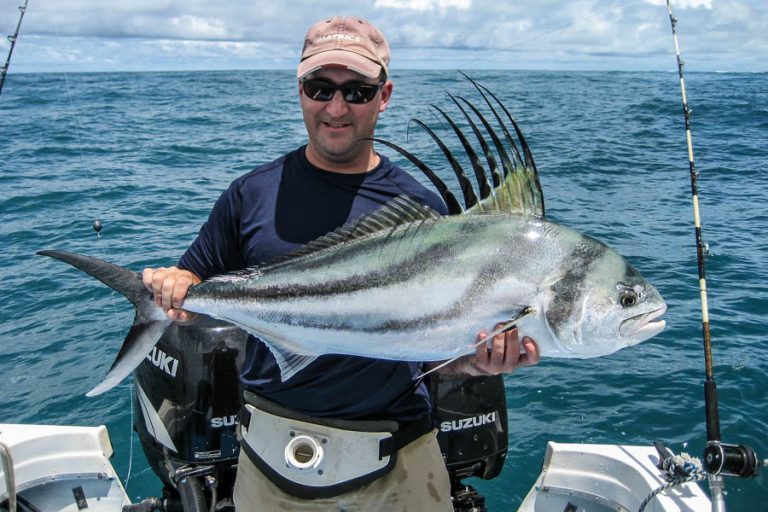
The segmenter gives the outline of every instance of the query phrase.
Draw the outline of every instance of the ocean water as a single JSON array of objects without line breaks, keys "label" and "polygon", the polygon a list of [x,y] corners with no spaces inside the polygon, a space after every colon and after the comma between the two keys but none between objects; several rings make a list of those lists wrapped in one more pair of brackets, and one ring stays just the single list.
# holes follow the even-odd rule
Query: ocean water
[{"label": "ocean water", "polygon": [[[92,279],[57,262],[35,255],[37,250],[54,248],[94,255],[133,269],[172,264],[194,237],[218,194],[237,176],[302,144],[305,137],[292,72],[201,72],[9,75],[0,101],[0,269],[0,422],[108,425],[115,450],[113,462],[134,500],[160,493],[160,483],[149,469],[131,428],[130,382],[94,399],[83,395],[105,375],[133,318],[129,304]],[[703,394],[704,366],[696,260],[686,145],[677,73],[477,71],[470,74],[496,92],[521,124],[540,170],[549,218],[590,234],[620,250],[668,299],[667,330],[652,340],[609,356],[590,360],[547,360],[506,377],[510,446],[506,468],[497,480],[472,482],[487,498],[490,511],[515,510],[538,474],[547,441],[640,444],[663,440],[674,450],[700,455],[706,439]],[[768,350],[764,328],[768,313],[767,170],[768,74],[687,74],[704,235],[710,249],[707,266],[715,377],[719,386],[722,439],[751,446],[768,459]],[[409,120],[416,116],[444,131],[428,104],[450,108],[446,91],[471,97],[472,91],[455,71],[402,71],[394,73],[395,94],[376,134],[426,156],[448,177],[428,138]],[[758,510],[768,493],[765,475],[749,480],[726,479],[729,510]],[[97,218],[104,227],[98,236],[91,226]]]}]

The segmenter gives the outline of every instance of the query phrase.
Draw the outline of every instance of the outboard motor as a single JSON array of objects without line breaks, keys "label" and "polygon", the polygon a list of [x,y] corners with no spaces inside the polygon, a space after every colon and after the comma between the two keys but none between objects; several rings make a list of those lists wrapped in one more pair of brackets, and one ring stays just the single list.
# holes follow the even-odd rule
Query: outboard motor
[{"label": "outboard motor", "polygon": [[242,394],[239,376],[244,360],[247,333],[227,323],[205,317],[197,323],[187,327],[171,324],[152,351],[135,371],[135,402],[141,413],[135,416],[134,426],[149,464],[164,484],[162,504],[145,510],[209,510],[209,503],[216,503],[216,510],[231,510],[231,490],[233,486],[239,446],[236,436],[237,417],[241,406]]},{"label": "outboard motor", "polygon": [[435,420],[438,430],[438,439],[449,474],[454,508],[458,512],[483,512],[487,510],[484,497],[478,495],[474,488],[461,482],[463,478],[476,477],[490,480],[499,475],[503,467],[508,447],[508,418],[504,383],[501,375],[476,377],[466,376],[445,376],[437,374],[432,376],[430,383]]},{"label": "outboard motor", "polygon": [[[171,324],[148,356],[134,372],[135,402],[141,413],[135,416],[134,426],[149,464],[164,484],[163,498],[149,498],[137,504],[128,506],[124,511],[233,511],[232,497],[239,446],[236,436],[238,414],[242,404],[242,391],[239,376],[244,360],[247,333],[227,323],[205,317],[190,327]],[[438,439],[451,480],[454,507],[457,512],[484,512],[484,499],[460,480],[475,476],[489,480],[500,474],[507,451],[507,414],[504,384],[501,376],[483,377],[460,377],[432,375],[429,382],[438,430]]]}]

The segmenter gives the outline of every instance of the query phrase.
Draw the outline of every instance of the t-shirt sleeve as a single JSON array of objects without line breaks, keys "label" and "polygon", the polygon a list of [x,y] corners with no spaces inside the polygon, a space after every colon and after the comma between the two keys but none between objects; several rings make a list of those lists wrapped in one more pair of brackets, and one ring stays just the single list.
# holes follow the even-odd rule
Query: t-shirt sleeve
[{"label": "t-shirt sleeve", "polygon": [[194,273],[203,279],[216,275],[244,268],[245,264],[241,254],[239,231],[240,221],[241,197],[239,188],[236,181],[217,200],[207,220],[200,230],[197,237],[180,259],[178,266]]}]

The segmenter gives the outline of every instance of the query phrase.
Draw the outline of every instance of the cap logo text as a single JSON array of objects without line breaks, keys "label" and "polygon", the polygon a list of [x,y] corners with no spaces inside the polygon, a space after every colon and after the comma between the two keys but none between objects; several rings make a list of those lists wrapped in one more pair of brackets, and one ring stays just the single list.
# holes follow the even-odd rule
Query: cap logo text
[{"label": "cap logo text", "polygon": [[361,41],[362,37],[350,34],[337,33],[335,34],[331,34],[327,35],[319,36],[316,41],[318,43],[331,40],[352,41]]}]

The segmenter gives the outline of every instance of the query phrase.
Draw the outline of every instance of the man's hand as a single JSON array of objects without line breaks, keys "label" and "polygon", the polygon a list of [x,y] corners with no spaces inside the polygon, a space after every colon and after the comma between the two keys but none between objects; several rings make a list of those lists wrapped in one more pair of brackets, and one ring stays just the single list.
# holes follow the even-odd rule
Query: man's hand
[{"label": "man's hand", "polygon": [[[513,329],[498,334],[491,339],[487,341],[487,331],[481,331],[476,338],[478,342],[486,339],[487,343],[480,343],[477,347],[476,353],[462,357],[438,370],[438,373],[449,375],[469,375],[473,376],[494,375],[511,372],[520,367],[530,366],[538,363],[540,358],[539,348],[533,338],[525,337],[520,341],[517,329]],[[504,324],[498,324],[494,329],[499,329]],[[522,346],[524,352],[520,351]]]},{"label": "man's hand", "polygon": [[189,324],[196,320],[197,314],[180,309],[190,287],[202,281],[198,276],[189,271],[180,269],[174,266],[169,268],[145,269],[142,274],[143,283],[154,295],[155,303],[164,310],[170,319],[180,324]]}]

